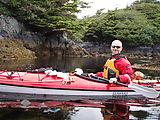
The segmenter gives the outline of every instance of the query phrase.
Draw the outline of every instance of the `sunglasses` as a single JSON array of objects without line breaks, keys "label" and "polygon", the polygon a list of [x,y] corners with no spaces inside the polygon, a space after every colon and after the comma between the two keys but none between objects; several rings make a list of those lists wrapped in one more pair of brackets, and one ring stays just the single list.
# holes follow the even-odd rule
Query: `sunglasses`
[{"label": "sunglasses", "polygon": [[112,46],[112,48],[117,48],[118,49],[122,47],[120,46]]}]

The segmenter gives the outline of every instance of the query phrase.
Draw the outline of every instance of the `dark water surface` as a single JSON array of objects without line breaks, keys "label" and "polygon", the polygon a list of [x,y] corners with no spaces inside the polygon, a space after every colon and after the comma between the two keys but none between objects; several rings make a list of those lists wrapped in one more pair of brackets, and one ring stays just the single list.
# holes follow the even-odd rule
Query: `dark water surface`
[{"label": "dark water surface", "polygon": [[[0,101],[0,120],[123,120],[127,119],[136,120],[160,120],[160,99],[139,99],[137,98],[133,100],[98,100],[74,101],[30,101],[26,100],[20,101],[19,100],[15,101]],[[70,72],[77,68],[81,68],[86,72],[95,72],[102,71],[102,68],[107,58],[102,57],[94,58],[82,58],[60,57],[53,57],[51,58],[47,58],[32,60],[24,60],[0,61],[1,71],[5,70],[8,71],[12,70],[13,71],[24,71],[33,69],[51,67],[54,69],[65,72]],[[160,73],[156,71],[142,70],[147,76],[156,77],[160,77]],[[147,62],[145,63],[153,62],[153,60],[144,60],[130,59],[131,63],[142,63]]]},{"label": "dark water surface", "polygon": [[84,71],[89,72],[95,72],[99,70],[101,71],[102,69],[102,67],[106,59],[104,57],[92,58],[83,58],[65,57],[53,57],[49,58],[41,58],[34,60],[13,60],[7,61],[9,60],[0,61],[1,70],[12,70],[25,71],[29,69],[33,69],[40,68],[44,67],[44,68],[48,67],[52,67],[53,69],[57,69],[61,71],[67,72],[71,72],[72,71],[76,68],[78,67],[83,69]]}]

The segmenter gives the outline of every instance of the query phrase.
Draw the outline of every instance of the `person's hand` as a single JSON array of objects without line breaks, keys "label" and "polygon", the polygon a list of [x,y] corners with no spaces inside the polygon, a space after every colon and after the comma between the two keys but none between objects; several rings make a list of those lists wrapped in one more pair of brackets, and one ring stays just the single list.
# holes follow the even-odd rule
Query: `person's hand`
[{"label": "person's hand", "polygon": [[117,78],[110,78],[109,83],[116,83],[117,82]]}]

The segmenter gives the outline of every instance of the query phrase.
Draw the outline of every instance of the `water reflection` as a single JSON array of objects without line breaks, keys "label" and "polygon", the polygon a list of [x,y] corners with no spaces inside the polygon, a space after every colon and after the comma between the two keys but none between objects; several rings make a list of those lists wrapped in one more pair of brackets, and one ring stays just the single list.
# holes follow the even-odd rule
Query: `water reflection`
[{"label": "water reflection", "polygon": [[0,104],[0,119],[3,120],[90,120],[88,119],[97,120],[123,120],[128,119],[132,120],[147,119],[160,119],[159,114],[160,116],[160,106],[158,106],[160,102],[160,98],[159,100],[140,100],[136,100],[120,101],[116,100],[100,101],[30,101],[26,100],[20,101],[1,101]]},{"label": "water reflection", "polygon": [[[44,68],[48,67],[52,67],[53,69],[57,69],[63,72],[69,72],[73,70],[78,67],[83,69],[86,72],[94,72],[103,71],[103,66],[107,58],[105,57],[100,57],[86,58],[68,57],[60,57],[56,56],[58,57],[47,57],[35,59],[23,60],[1,60],[0,62],[1,70],[12,70],[25,71],[29,69],[35,69],[44,67]],[[148,63],[146,64],[156,63],[156,60],[138,59],[128,59],[130,60],[132,65],[137,64],[141,64]],[[143,72],[148,76],[155,76],[160,73],[160,71],[153,71],[144,69],[137,69],[135,70],[139,70]]]},{"label": "water reflection", "polygon": [[28,69],[35,64],[35,60],[31,60],[33,59],[29,60],[2,60],[0,61],[1,71],[8,71],[6,70],[10,71],[9,70],[13,71],[16,70],[21,70],[19,71],[23,70]]},{"label": "water reflection", "polygon": [[105,106],[105,108],[101,108],[101,111],[103,115],[104,119],[105,120],[123,120],[127,119],[125,120],[129,119],[129,108],[130,108],[126,103],[125,101],[114,101],[110,103],[111,104],[105,103],[106,108]]},{"label": "water reflection", "polygon": [[92,72],[101,71],[102,69],[102,67],[106,59],[107,58],[102,57],[94,58],[85,58],[67,57],[52,57],[48,58],[41,58],[33,60],[16,60],[0,61],[1,70],[12,70],[25,71],[29,69],[34,69],[44,67],[52,67],[53,69],[57,69],[62,71],[65,72],[69,72],[73,70],[78,67],[83,69],[84,71],[88,72]]}]

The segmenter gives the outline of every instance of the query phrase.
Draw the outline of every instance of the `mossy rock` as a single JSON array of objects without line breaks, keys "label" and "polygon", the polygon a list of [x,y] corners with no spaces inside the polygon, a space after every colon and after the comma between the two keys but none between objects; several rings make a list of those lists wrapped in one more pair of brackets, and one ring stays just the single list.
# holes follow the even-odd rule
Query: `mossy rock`
[{"label": "mossy rock", "polygon": [[0,59],[32,59],[36,58],[35,54],[34,52],[30,50],[25,48],[22,41],[20,40],[3,39],[2,39],[0,39]]}]

